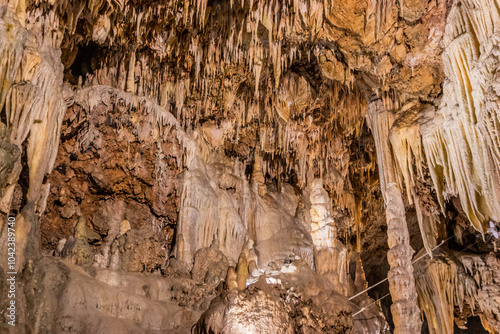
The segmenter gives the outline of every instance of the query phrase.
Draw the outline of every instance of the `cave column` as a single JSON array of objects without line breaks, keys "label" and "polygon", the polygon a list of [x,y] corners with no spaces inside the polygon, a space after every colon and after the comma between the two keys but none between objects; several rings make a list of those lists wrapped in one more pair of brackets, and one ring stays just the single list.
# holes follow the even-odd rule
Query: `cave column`
[{"label": "cave column", "polygon": [[390,269],[388,274],[389,286],[393,303],[391,310],[395,327],[394,334],[414,334],[421,333],[420,311],[417,302],[417,295],[413,273],[412,258],[414,251],[410,245],[409,233],[405,217],[405,210],[401,188],[401,177],[395,167],[394,161],[389,143],[389,132],[395,118],[394,114],[386,110],[380,99],[370,102],[366,118],[375,140],[381,188],[386,208],[386,215],[388,231],[388,243],[389,247],[388,258]]}]

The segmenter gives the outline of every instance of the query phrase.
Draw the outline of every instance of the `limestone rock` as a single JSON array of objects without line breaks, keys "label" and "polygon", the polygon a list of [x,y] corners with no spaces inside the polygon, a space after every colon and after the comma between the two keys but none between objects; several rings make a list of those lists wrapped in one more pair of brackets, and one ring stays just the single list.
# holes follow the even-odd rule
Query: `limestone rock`
[{"label": "limestone rock", "polygon": [[235,268],[233,266],[229,266],[227,272],[226,279],[227,289],[231,291],[232,290],[238,289],[237,273]]},{"label": "limestone rock", "polygon": [[243,291],[246,287],[246,282],[249,270],[248,269],[247,261],[246,256],[242,252],[238,260],[238,264],[236,268],[238,289]]},{"label": "limestone rock", "polygon": [[194,264],[191,275],[194,280],[211,284],[216,284],[225,278],[227,272],[229,274],[228,267],[227,257],[214,246],[213,246],[196,251],[194,258]]},{"label": "limestone rock", "polygon": [[83,217],[79,217],[77,222],[75,226],[74,234],[74,238],[78,240],[82,240],[89,243],[94,243],[100,240],[101,236],[96,232],[94,230],[90,229],[85,218]]},{"label": "limestone rock", "polygon": [[162,250],[156,236],[147,228],[143,228],[138,230],[132,230],[118,238],[119,242],[120,258],[120,265],[125,271],[138,272],[144,271],[151,272],[159,269],[164,265],[166,255],[164,250]]},{"label": "limestone rock", "polygon": [[[18,281],[19,329],[26,332],[133,333],[185,333],[191,330],[201,333],[238,333],[248,329],[264,333],[386,333],[388,328],[380,307],[398,333],[420,333],[419,305],[432,332],[451,333],[454,318],[462,328],[473,309],[489,332],[498,331],[496,275],[499,270],[493,254],[499,250],[495,227],[500,220],[499,83],[499,8],[495,1],[352,0],[328,1],[162,1],[149,5],[140,1],[59,1],[0,0],[0,253],[9,254],[15,227]],[[423,249],[437,260],[425,260],[414,272],[415,250]],[[0,260],[0,287],[5,287],[8,257]],[[0,333],[11,329],[1,318]],[[8,299],[0,299],[0,309],[7,307]]]}]

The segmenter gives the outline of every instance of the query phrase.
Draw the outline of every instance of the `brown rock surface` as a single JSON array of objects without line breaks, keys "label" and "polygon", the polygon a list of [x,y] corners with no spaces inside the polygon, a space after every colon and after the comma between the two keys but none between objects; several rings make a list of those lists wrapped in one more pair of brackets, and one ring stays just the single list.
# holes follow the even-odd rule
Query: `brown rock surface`
[{"label": "brown rock surface", "polygon": [[[68,1],[0,0],[0,292],[6,292],[7,272],[18,272],[18,327],[8,327],[7,298],[0,298],[0,331],[39,333],[190,333],[242,333],[242,328],[261,333],[383,333],[420,333],[420,307],[425,314],[423,327],[434,333],[453,333],[453,319],[462,328],[473,311],[480,315],[484,328],[492,333],[500,330],[496,288],[500,183],[498,58],[500,14],[496,1],[447,0],[243,1],[148,1],[136,0]],[[15,264],[8,260],[15,242]]]}]

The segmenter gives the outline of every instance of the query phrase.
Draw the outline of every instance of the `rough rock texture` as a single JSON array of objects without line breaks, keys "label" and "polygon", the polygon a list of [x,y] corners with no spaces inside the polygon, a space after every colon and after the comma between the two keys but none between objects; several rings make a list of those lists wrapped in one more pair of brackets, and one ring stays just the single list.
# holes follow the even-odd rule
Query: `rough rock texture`
[{"label": "rough rock texture", "polygon": [[[453,320],[461,328],[470,315],[480,314],[484,328],[493,334],[500,331],[498,306],[497,223],[500,219],[500,152],[497,78],[500,13],[497,1],[473,0],[218,1],[136,0],[0,0],[0,293],[7,292],[7,272],[17,272],[17,327],[8,326],[6,293],[0,300],[0,331],[36,333],[188,333],[192,330],[201,333],[420,333],[421,327],[435,333],[453,333]],[[8,217],[15,218],[16,264],[7,263],[13,236]]]},{"label": "rough rock texture", "polygon": [[250,286],[243,291],[225,291],[213,300],[209,308],[201,317],[195,328],[195,333],[240,333],[244,332],[303,333],[344,333],[350,331],[352,327],[352,323],[348,316],[350,308],[346,297],[335,293],[331,283],[315,273],[303,262],[295,261],[293,265],[297,267],[295,273],[284,273],[274,276],[271,285],[265,281],[269,278],[260,277],[258,282]]},{"label": "rough rock texture", "polygon": [[[110,252],[112,247],[123,247],[127,270],[142,271],[131,257],[158,254],[156,261],[149,260],[150,271],[164,264],[166,257],[166,247],[173,242],[173,225],[177,220],[176,178],[180,147],[177,140],[173,139],[161,142],[151,135],[153,131],[150,121],[142,116],[155,112],[148,109],[147,100],[135,101],[133,96],[119,92],[109,87],[95,87],[77,91],[62,123],[62,141],[54,172],[49,178],[51,187],[46,215],[41,219],[43,244],[51,250],[61,238],[67,238],[80,217],[85,217],[88,227],[99,235],[92,243],[99,246],[101,255],[100,265],[109,267],[112,256]],[[156,241],[154,246],[140,245],[141,241],[149,238]],[[142,232],[141,236],[134,235]],[[128,235],[122,236],[130,230]]]}]

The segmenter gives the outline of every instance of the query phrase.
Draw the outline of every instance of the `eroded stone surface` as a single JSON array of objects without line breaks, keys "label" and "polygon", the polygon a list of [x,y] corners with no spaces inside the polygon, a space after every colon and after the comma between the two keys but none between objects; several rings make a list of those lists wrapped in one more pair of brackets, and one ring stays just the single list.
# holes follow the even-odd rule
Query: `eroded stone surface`
[{"label": "eroded stone surface", "polygon": [[[240,333],[243,329],[272,333],[387,333],[389,327],[374,298],[381,298],[386,317],[390,305],[386,293],[390,291],[393,302],[389,322],[395,333],[420,333],[419,305],[433,332],[451,333],[453,317],[462,326],[474,307],[480,310],[485,329],[497,333],[496,239],[500,192],[497,68],[499,9],[495,1],[388,0],[219,2],[78,1],[0,0],[0,252],[7,253],[7,215],[16,216],[17,271],[19,275],[19,327],[28,332],[122,333],[127,332],[189,332],[193,324],[198,332]],[[414,249],[427,251],[417,267],[416,281],[413,273]],[[0,287],[5,290],[6,263],[3,257],[0,267]],[[365,292],[365,288],[386,278],[390,285]],[[3,316],[0,330],[8,330]]]}]

